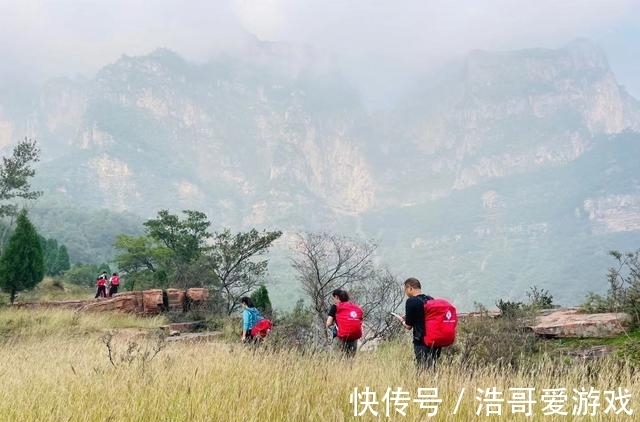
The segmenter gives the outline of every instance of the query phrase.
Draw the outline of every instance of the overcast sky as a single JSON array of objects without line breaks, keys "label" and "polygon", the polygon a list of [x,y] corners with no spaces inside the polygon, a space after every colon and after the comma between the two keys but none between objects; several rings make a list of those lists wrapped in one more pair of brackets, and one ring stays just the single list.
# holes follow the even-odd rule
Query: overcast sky
[{"label": "overcast sky", "polygon": [[40,0],[0,0],[0,75],[5,81],[18,77],[47,78],[53,76],[91,75],[96,70],[124,54],[132,55],[145,54],[158,47],[168,47],[189,59],[201,61],[222,50],[236,50],[252,35],[260,39],[310,45],[345,57],[354,63],[365,62],[369,71],[378,64],[382,68],[392,63],[396,68],[415,69],[430,68],[450,59],[462,56],[472,49],[501,50],[534,47],[560,47],[576,37],[587,37],[603,48],[620,82],[640,99],[640,1],[634,0],[522,0],[458,0],[454,1],[408,0],[148,0]]}]

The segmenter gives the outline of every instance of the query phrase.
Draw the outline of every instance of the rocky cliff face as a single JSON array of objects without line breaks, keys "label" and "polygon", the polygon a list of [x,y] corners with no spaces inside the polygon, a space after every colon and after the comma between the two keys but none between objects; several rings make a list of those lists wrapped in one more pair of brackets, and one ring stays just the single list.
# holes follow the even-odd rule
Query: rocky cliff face
[{"label": "rocky cliff face", "polygon": [[595,233],[601,234],[621,232],[636,232],[640,231],[640,195],[633,194],[631,195],[609,195],[601,197],[589,198],[584,201],[583,210],[578,209],[577,214],[582,211],[586,212],[591,223]]},{"label": "rocky cliff face", "polygon": [[425,100],[415,99],[402,115],[413,117],[413,124],[406,127],[403,137],[428,159],[426,171],[440,182],[433,188],[433,194],[442,189],[443,183],[450,189],[458,190],[467,188],[483,181],[536,170],[541,167],[561,165],[576,159],[592,146],[595,137],[638,129],[637,107],[629,96],[618,85],[601,51],[585,41],[576,41],[559,50],[529,50],[505,53],[473,52],[453,75],[445,79],[441,86],[424,93]]},{"label": "rocky cliff face", "polygon": [[[29,112],[21,115],[0,99],[0,148],[27,135],[39,139],[44,155],[37,182],[48,195],[60,195],[75,203],[135,212],[148,218],[161,209],[199,209],[214,217],[217,223],[235,227],[270,226],[293,230],[317,227],[355,232],[385,239],[389,247],[420,260],[450,252],[455,261],[443,260],[441,265],[478,268],[488,277],[500,278],[506,264],[492,268],[491,264],[511,240],[534,245],[555,239],[554,218],[581,233],[586,223],[592,236],[640,230],[637,181],[614,191],[598,184],[619,170],[625,181],[640,177],[630,164],[616,165],[637,142],[618,143],[605,163],[595,149],[606,151],[616,136],[640,131],[640,104],[619,87],[602,51],[582,39],[557,50],[538,49],[499,53],[475,51],[434,84],[416,87],[415,94],[393,110],[373,115],[366,113],[352,84],[342,76],[336,63],[324,60],[321,67],[311,53],[265,44],[257,47],[254,59],[221,58],[197,66],[164,49],[142,57],[125,57],[101,70],[92,80],[56,80],[44,86]],[[510,275],[516,284],[525,276]],[[559,274],[543,272],[547,280]],[[462,277],[442,272],[442,277]]]},{"label": "rocky cliff face", "polygon": [[[203,67],[193,66],[167,50],[159,50],[148,56],[136,58],[125,57],[102,70],[90,84],[79,87],[68,81],[47,87],[30,123],[43,140],[45,159],[62,155],[84,168],[64,171],[69,176],[50,180],[51,188],[79,199],[90,189],[101,198],[101,205],[147,213],[158,200],[148,198],[161,192],[175,202],[163,206],[181,208],[198,206],[216,214],[230,204],[207,202],[206,197],[231,196],[231,207],[236,208],[239,201],[246,206],[263,201],[274,190],[303,190],[321,201],[321,205],[342,213],[355,214],[369,208],[374,200],[374,180],[362,150],[363,142],[348,134],[354,115],[361,113],[356,100],[344,97],[352,94],[341,92],[341,101],[349,110],[322,110],[322,96],[332,96],[331,90],[340,90],[340,79],[335,82],[325,75],[314,75],[294,78],[271,69],[252,68],[253,64],[213,62]],[[14,131],[11,123],[2,121],[0,140],[10,137]],[[316,83],[329,83],[326,91],[314,94]],[[77,189],[65,185],[75,185],[80,176],[86,183]]]}]

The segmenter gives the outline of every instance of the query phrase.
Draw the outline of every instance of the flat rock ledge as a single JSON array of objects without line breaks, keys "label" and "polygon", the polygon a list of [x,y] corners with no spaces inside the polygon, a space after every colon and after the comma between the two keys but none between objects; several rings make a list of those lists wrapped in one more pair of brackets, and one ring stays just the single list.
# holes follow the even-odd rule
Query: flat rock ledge
[{"label": "flat rock ledge", "polygon": [[624,313],[604,313],[594,314],[580,313],[577,308],[566,308],[564,309],[551,310],[540,314],[535,318],[535,323],[527,327],[533,331],[536,335],[547,338],[604,338],[615,337],[628,331],[632,321],[631,315]]},{"label": "flat rock ledge", "polygon": [[82,300],[62,301],[18,302],[14,306],[18,308],[33,309],[51,308],[72,309],[85,312],[94,312],[115,311],[147,315],[155,315],[164,312],[183,312],[195,306],[205,305],[209,297],[209,291],[205,288],[190,288],[185,290],[169,288],[170,289],[153,289],[141,291],[134,291],[117,293],[112,298],[103,298]]}]

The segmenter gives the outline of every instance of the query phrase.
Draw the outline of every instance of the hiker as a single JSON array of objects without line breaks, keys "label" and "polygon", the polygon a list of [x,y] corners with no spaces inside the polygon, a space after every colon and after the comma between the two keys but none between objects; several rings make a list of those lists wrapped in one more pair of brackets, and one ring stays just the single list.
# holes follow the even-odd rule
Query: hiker
[{"label": "hiker", "polygon": [[96,283],[97,289],[96,293],[95,298],[102,297],[106,297],[106,282],[107,282],[106,278],[102,275],[101,275],[97,278]]},{"label": "hiker", "polygon": [[252,330],[257,323],[262,318],[259,311],[254,305],[252,301],[249,297],[246,296],[241,298],[241,304],[244,308],[242,314],[243,323],[242,328],[242,334],[241,341],[246,342],[252,340],[254,340],[254,336],[252,334]]},{"label": "hiker", "polygon": [[340,289],[336,289],[332,293],[334,303],[329,310],[326,322],[326,327],[330,328],[334,327],[333,331],[334,335],[333,342],[335,350],[339,351],[347,357],[354,357],[357,349],[357,341],[362,335],[362,324],[363,312],[359,306],[349,301],[349,296],[347,292]]},{"label": "hiker", "polygon": [[120,282],[119,276],[115,271],[110,278],[109,281],[109,291],[108,296],[111,297],[118,292],[118,289]]},{"label": "hiker", "polygon": [[424,307],[425,301],[434,299],[433,297],[423,294],[421,288],[421,283],[415,278],[408,278],[404,283],[404,291],[407,297],[405,308],[405,317],[401,321],[407,330],[413,330],[413,345],[416,363],[417,368],[419,372],[429,368],[435,368],[436,363],[441,353],[441,347],[433,347],[425,345],[424,341],[425,333],[425,322]]}]

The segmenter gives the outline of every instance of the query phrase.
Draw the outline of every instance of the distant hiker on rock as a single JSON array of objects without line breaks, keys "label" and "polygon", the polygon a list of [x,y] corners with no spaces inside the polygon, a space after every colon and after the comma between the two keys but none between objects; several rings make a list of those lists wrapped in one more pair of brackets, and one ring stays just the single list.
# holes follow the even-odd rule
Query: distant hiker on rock
[{"label": "distant hiker on rock", "polygon": [[96,293],[95,298],[102,297],[106,297],[106,286],[107,280],[105,279],[107,278],[102,275],[100,275],[97,279],[96,283],[97,289]]},{"label": "distant hiker on rock", "polygon": [[108,296],[111,297],[118,292],[118,288],[120,283],[120,279],[118,273],[114,272],[110,278],[109,281],[109,289]]}]

